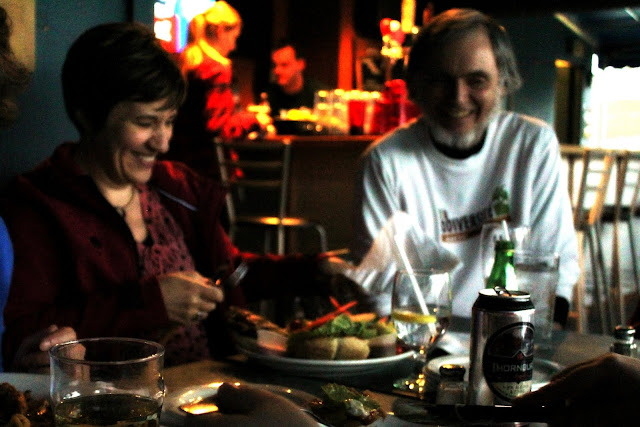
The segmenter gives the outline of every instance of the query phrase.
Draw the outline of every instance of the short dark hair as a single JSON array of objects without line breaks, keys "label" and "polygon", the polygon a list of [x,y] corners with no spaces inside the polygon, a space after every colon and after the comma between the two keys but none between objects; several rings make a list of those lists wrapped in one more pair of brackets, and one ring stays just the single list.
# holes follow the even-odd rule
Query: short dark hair
[{"label": "short dark hair", "polygon": [[272,52],[282,49],[286,47],[291,47],[294,51],[296,60],[297,59],[305,58],[305,53],[303,48],[298,44],[291,39],[287,38],[283,38],[278,40],[272,48]]},{"label": "short dark hair", "polygon": [[62,84],[65,107],[70,118],[78,129],[83,131],[75,113],[80,112],[91,125],[98,129],[103,126],[108,115],[115,105],[123,101],[152,102],[167,98],[165,108],[179,108],[185,98],[186,84],[177,64],[167,51],[163,49],[152,30],[139,23],[129,22],[119,22],[99,25],[84,32],[72,45],[67,54],[62,71]]},{"label": "short dark hair", "polygon": [[515,91],[523,84],[518,69],[516,59],[511,42],[505,28],[492,18],[476,10],[470,9],[450,9],[437,15],[422,28],[418,34],[411,49],[407,69],[407,80],[408,88],[413,99],[419,102],[419,93],[422,78],[421,73],[426,62],[434,51],[452,38],[480,28],[485,29],[490,40],[496,60],[502,84],[507,94]]}]

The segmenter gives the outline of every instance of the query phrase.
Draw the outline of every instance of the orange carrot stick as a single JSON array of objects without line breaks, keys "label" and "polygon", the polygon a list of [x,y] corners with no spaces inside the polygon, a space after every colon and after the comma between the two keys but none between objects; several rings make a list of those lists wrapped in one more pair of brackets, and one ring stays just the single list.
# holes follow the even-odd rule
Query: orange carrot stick
[{"label": "orange carrot stick", "polygon": [[357,301],[352,301],[340,307],[334,311],[324,316],[320,317],[313,321],[306,324],[302,330],[309,330],[319,326],[333,319],[350,308],[357,304]]}]

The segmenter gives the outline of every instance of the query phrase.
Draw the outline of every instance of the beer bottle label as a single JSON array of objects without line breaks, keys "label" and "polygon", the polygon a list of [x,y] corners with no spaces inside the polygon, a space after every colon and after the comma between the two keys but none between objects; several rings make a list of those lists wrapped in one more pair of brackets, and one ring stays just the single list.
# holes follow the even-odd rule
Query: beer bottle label
[{"label": "beer bottle label", "polygon": [[502,403],[510,403],[513,398],[531,391],[533,371],[534,326],[528,322],[519,322],[511,324],[499,329],[488,338],[484,349],[482,366],[485,379],[489,387],[496,397],[503,401]]}]

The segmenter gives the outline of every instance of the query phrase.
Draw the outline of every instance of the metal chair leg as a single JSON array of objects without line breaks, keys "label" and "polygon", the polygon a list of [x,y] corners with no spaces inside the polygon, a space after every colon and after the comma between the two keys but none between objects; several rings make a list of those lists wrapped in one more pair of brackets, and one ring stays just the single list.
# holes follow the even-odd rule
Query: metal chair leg
[{"label": "metal chair leg", "polygon": [[614,306],[613,304],[614,298],[607,273],[607,269],[604,257],[604,252],[602,248],[602,223],[598,221],[594,223],[595,240],[598,265],[598,270],[600,271],[600,275],[602,287],[601,291],[604,299],[604,306],[605,312],[608,316],[609,323],[606,323],[607,329],[603,330],[603,334],[608,334],[612,332],[613,328],[616,323]]},{"label": "metal chair leg", "polygon": [[594,301],[599,317],[602,334],[606,334],[606,315],[601,296],[599,271],[599,265],[597,261],[596,250],[594,243],[593,231],[590,227],[586,232],[587,238],[587,242],[589,249],[594,289]]},{"label": "metal chair leg", "polygon": [[633,228],[633,217],[631,216],[628,221],[628,226],[629,240],[631,256],[632,267],[634,276],[634,280],[638,294],[640,294],[640,275],[638,269],[638,264],[636,247],[635,242],[635,234]]},{"label": "metal chair leg", "polygon": [[284,255],[285,253],[285,227],[281,225],[277,225],[277,254],[280,255]]},{"label": "metal chair leg", "polygon": [[593,229],[594,231],[596,247],[596,252],[599,265],[600,274],[601,274],[602,283],[607,283],[606,264],[604,260],[604,252],[602,248],[602,225],[599,221],[594,224]]}]

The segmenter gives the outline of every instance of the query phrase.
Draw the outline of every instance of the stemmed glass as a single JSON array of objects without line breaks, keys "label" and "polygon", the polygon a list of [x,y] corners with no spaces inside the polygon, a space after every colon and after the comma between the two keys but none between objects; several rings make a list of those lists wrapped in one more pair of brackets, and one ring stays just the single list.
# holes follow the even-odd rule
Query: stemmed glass
[{"label": "stemmed glass", "polygon": [[414,391],[421,395],[424,390],[425,382],[424,368],[427,362],[427,353],[439,340],[446,331],[450,323],[452,307],[452,298],[449,275],[447,272],[435,270],[399,270],[396,274],[394,279],[392,301],[392,319],[399,338],[405,345],[415,351],[414,359],[415,365],[414,373],[409,377],[397,380],[393,385],[397,388]]}]

